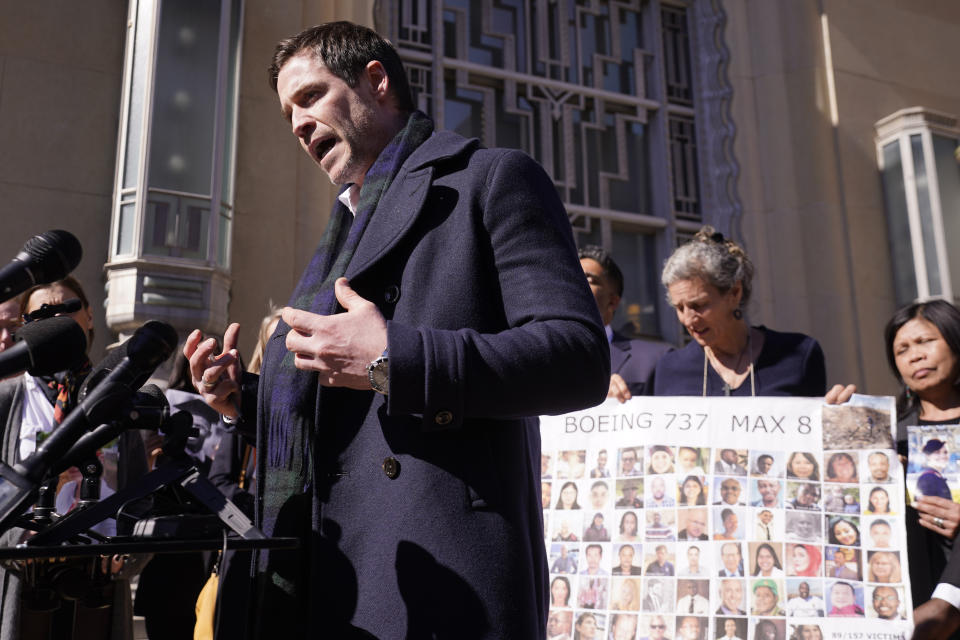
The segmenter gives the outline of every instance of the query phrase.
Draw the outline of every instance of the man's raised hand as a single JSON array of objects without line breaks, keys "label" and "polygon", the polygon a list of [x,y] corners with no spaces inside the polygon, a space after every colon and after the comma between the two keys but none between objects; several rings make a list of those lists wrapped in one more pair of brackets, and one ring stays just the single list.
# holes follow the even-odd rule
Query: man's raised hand
[{"label": "man's raised hand", "polygon": [[238,416],[240,380],[241,373],[237,348],[239,324],[233,323],[226,329],[223,350],[219,355],[214,355],[217,344],[213,338],[203,340],[203,334],[198,330],[194,330],[188,337],[184,345],[183,352],[190,364],[191,378],[196,389],[206,403],[223,415],[233,418]]}]

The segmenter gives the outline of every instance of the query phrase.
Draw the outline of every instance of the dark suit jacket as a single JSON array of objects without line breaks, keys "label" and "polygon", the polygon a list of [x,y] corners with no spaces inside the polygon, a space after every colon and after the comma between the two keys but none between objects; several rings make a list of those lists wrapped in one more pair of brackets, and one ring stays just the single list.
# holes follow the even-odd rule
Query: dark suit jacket
[{"label": "dark suit jacket", "polygon": [[[598,310],[580,267],[567,216],[550,179],[534,161],[518,150],[480,149],[478,143],[449,132],[437,132],[408,158],[381,200],[345,273],[353,289],[379,307],[387,321],[390,395],[336,388],[316,435],[317,503],[292,497],[284,507],[292,516],[267,534],[298,534],[308,545],[290,564],[310,573],[307,601],[283,602],[277,610],[258,604],[264,635],[298,634],[297,622],[332,637],[355,637],[361,629],[381,639],[454,635],[468,627],[473,638],[535,638],[546,636],[548,581],[540,496],[540,437],[537,417],[596,405],[604,399],[609,385],[609,353]],[[299,508],[320,516],[320,530],[304,533]],[[263,363],[261,394],[272,379],[269,362]],[[289,328],[282,320],[271,340],[284,340]],[[258,468],[258,487],[266,481]]]},{"label": "dark suit jacket", "polygon": [[644,395],[647,381],[652,375],[658,360],[663,354],[673,350],[670,345],[645,340],[631,339],[619,333],[614,330],[610,347],[611,372],[619,374],[624,380],[633,396]]}]

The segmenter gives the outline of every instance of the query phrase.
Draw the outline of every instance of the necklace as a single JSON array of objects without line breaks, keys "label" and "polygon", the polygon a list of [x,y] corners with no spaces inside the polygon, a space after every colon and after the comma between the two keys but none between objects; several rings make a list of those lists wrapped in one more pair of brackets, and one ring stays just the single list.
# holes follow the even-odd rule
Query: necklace
[{"label": "necklace", "polygon": [[[738,355],[736,364],[733,370],[736,372],[740,365],[745,353],[749,354],[751,351],[752,329],[748,328],[747,342],[745,346]],[[702,384],[702,396],[706,398],[707,392],[708,362],[707,348],[704,346],[704,360]],[[751,387],[751,396],[756,396],[754,364],[751,357],[748,368]],[[722,387],[723,395],[728,396],[732,395],[733,389],[725,379]]]}]

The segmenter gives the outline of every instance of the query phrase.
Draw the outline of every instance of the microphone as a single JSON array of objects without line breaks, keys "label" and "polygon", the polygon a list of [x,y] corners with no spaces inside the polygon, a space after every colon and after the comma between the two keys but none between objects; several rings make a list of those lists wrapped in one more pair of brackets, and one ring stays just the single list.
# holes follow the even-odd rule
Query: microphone
[{"label": "microphone", "polygon": [[38,449],[15,467],[19,471],[32,480],[39,481],[43,475],[87,430],[90,425],[99,425],[110,420],[119,406],[151,375],[158,365],[168,358],[177,344],[177,333],[170,325],[157,321],[149,321],[138,329],[125,345],[125,354],[116,366],[94,388],[86,387],[86,393],[77,406],[43,443]]},{"label": "microphone", "polygon": [[[78,393],[78,398],[81,402],[106,379],[119,369],[123,369],[124,373],[120,377],[125,380],[124,384],[132,393],[144,385],[157,367],[166,360],[178,344],[178,337],[175,330],[168,324],[157,321],[148,321],[138,329],[130,339],[108,353],[86,378]],[[131,357],[139,363],[135,366],[130,366]]]},{"label": "microphone", "polygon": [[80,437],[72,447],[59,459],[51,470],[51,474],[57,474],[73,466],[77,466],[94,455],[96,451],[115,439],[125,430],[134,429],[158,430],[169,415],[169,405],[163,392],[155,385],[151,384],[143,387],[140,391],[133,394],[122,408],[117,419],[101,425]]},{"label": "microphone", "polygon": [[124,346],[125,353],[114,367],[86,395],[36,451],[12,467],[0,463],[0,532],[7,530],[32,502],[45,474],[76,442],[88,429],[90,425],[101,425],[135,391],[172,352],[177,344],[177,333],[170,325],[156,321],[149,321],[138,329]]},{"label": "microphone", "polygon": [[70,317],[60,316],[31,322],[18,329],[15,335],[15,344],[10,348],[0,352],[0,378],[4,378],[26,370],[33,376],[51,375],[56,372],[70,369],[82,362],[86,354],[87,340],[84,330]]},{"label": "microphone", "polygon": [[11,263],[0,269],[0,302],[4,302],[28,289],[33,285],[49,283],[61,279],[71,272],[80,262],[82,255],[82,246],[74,235],[64,230],[51,230],[30,238]]}]

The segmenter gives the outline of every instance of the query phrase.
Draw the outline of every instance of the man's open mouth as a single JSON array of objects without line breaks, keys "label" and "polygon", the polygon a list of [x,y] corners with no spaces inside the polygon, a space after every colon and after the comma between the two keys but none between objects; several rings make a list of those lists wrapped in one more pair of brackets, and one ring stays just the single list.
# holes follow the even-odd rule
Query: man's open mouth
[{"label": "man's open mouth", "polygon": [[322,161],[326,154],[332,149],[336,142],[334,138],[327,138],[316,145],[314,152],[318,161]]}]

